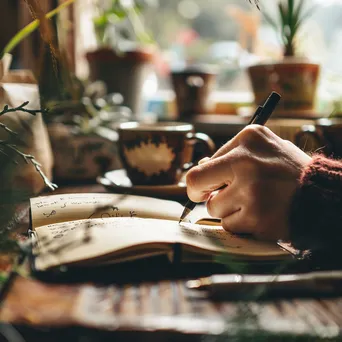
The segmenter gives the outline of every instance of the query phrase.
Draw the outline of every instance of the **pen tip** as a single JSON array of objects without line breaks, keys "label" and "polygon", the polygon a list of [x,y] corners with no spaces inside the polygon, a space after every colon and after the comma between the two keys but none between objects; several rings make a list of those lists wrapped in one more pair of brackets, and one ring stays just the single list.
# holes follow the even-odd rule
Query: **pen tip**
[{"label": "pen tip", "polygon": [[179,221],[180,224],[191,212],[191,208],[185,207]]}]

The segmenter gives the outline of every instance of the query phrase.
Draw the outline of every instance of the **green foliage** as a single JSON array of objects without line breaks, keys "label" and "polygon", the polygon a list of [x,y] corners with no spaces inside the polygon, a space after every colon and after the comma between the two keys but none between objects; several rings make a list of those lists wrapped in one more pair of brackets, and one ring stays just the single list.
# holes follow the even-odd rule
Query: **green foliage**
[{"label": "green foliage", "polygon": [[[0,58],[1,60],[6,53],[11,53],[16,46],[40,26],[40,20],[37,19],[32,22],[19,31],[8,43],[0,54]],[[68,0],[59,5],[58,7],[46,14],[46,19],[50,19],[56,15],[62,10],[73,3],[75,1],[73,0]]]},{"label": "green foliage", "polygon": [[[98,3],[97,10],[98,10],[98,14],[93,20],[97,39],[100,44],[105,45],[110,45],[110,41],[116,41],[116,48],[122,39],[126,39],[135,40],[140,43],[148,44],[152,44],[154,41],[151,36],[147,31],[142,21],[141,13],[145,6],[145,5],[132,0],[130,5],[125,5],[122,0],[111,0],[111,6],[106,8]],[[128,30],[125,32],[118,28],[119,25],[126,26],[123,24],[126,24]],[[129,37],[129,28],[133,33],[133,37]],[[112,36],[114,33],[115,37]]]},{"label": "green foliage", "polygon": [[301,0],[297,1],[293,0],[288,0],[284,1],[278,0],[277,6],[278,20],[273,18],[273,17],[264,11],[263,14],[268,23],[277,31],[279,31],[281,35],[283,46],[284,44],[284,56],[294,56],[296,51],[295,50],[295,38],[299,30],[304,22],[313,12],[314,8],[312,7],[308,10],[305,9],[305,5],[307,4],[307,0]]}]

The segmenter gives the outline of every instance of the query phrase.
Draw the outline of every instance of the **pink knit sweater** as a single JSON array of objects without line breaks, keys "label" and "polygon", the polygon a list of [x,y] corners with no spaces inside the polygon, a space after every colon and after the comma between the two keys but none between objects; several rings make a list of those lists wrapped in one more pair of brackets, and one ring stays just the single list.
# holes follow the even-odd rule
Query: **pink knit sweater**
[{"label": "pink knit sweater", "polygon": [[289,216],[290,232],[290,238],[293,245],[296,249],[303,250],[310,250],[313,252],[340,252],[342,256],[342,161],[329,159],[321,155],[314,155],[312,160],[302,173],[300,180],[300,184],[294,196],[291,211]]}]

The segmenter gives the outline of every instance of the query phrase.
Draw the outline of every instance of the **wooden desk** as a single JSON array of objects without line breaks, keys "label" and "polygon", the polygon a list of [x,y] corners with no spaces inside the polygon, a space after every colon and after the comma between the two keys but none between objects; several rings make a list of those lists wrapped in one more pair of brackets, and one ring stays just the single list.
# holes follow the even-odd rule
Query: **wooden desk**
[{"label": "wooden desk", "polygon": [[[242,336],[244,341],[259,335],[272,340],[295,335],[304,339],[315,336],[337,338],[342,327],[342,298],[277,300],[261,302],[249,302],[241,303],[228,301],[216,302],[210,301],[203,294],[186,289],[186,278],[216,272],[215,268],[177,268],[161,271],[154,262],[145,260],[130,269],[122,265],[114,270],[107,269],[107,280],[98,282],[81,281],[76,275],[70,283],[55,283],[17,277],[13,283],[0,309],[0,320],[11,325],[0,325],[0,334],[14,327],[23,335],[25,341],[58,341],[62,339],[66,341],[101,341],[113,340],[136,341],[169,341],[198,340],[205,335]],[[63,188],[58,192],[103,192],[104,188],[87,186]],[[17,229],[23,230],[28,223],[28,215],[24,215]],[[145,266],[149,271],[145,275],[149,280],[137,280],[146,278],[134,277],[136,273],[143,272]],[[98,279],[96,269],[91,279]],[[126,282],[131,277],[135,280]],[[111,276],[115,279],[112,283]]]}]

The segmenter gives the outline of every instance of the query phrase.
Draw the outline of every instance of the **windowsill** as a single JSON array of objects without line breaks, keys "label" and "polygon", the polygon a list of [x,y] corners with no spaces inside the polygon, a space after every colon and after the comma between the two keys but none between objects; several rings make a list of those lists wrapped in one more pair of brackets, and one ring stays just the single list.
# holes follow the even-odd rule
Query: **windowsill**
[{"label": "windowsill", "polygon": [[[237,92],[214,90],[210,97],[210,102],[214,103],[213,108],[213,114],[222,115],[233,115],[238,114],[238,111],[244,108],[248,109],[254,106],[253,102],[254,98],[253,93],[249,92]],[[148,103],[149,103],[147,111],[156,111],[158,115],[164,118],[168,117],[171,119],[175,118],[175,95],[174,91],[170,89],[171,90],[162,90],[158,91],[152,96],[147,99]],[[166,112],[168,113],[166,116]]]}]

